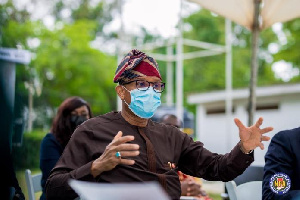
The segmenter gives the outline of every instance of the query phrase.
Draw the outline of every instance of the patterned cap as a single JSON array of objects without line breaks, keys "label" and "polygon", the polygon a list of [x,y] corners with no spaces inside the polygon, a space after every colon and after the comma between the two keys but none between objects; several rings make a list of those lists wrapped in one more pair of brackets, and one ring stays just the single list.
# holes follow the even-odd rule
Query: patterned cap
[{"label": "patterned cap", "polygon": [[117,69],[115,73],[114,82],[117,83],[122,84],[122,83],[130,81],[130,80],[138,77],[151,76],[155,76],[161,79],[162,79],[160,74],[158,65],[157,63],[152,57],[148,56],[144,53],[136,49],[133,49],[123,58]]}]

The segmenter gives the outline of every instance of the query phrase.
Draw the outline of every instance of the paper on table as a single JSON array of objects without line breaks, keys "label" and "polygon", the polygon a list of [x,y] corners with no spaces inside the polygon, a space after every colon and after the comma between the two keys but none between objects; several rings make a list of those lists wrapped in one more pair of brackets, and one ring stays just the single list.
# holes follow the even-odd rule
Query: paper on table
[{"label": "paper on table", "polygon": [[190,196],[182,196],[181,195],[180,200],[197,200],[196,197]]},{"label": "paper on table", "polygon": [[96,183],[74,180],[74,179],[69,180],[69,184],[75,191],[80,197],[81,199],[88,200],[142,200],[140,199],[147,200],[171,200],[157,182],[149,182],[127,183]]}]

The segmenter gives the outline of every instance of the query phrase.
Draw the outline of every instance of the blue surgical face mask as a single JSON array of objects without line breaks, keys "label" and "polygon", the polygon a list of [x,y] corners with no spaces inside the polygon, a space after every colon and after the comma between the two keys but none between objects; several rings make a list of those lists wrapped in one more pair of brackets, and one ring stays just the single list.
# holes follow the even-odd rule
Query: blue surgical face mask
[{"label": "blue surgical face mask", "polygon": [[151,118],[156,110],[161,104],[161,98],[160,100],[161,93],[158,93],[153,90],[153,87],[149,87],[149,89],[145,91],[143,91],[136,89],[130,91],[128,90],[124,87],[131,95],[131,102],[129,106],[125,100],[123,101],[127,104],[131,111],[139,117],[144,118]]}]

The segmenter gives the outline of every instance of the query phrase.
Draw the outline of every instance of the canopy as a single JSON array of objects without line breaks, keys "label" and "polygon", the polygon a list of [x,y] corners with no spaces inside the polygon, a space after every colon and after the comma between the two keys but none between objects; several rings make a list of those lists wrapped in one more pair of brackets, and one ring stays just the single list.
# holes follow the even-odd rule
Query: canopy
[{"label": "canopy", "polygon": [[263,21],[262,24],[262,29],[268,28],[269,27],[273,24],[277,22],[284,22],[300,17],[300,1],[298,0],[264,0],[263,3],[263,8],[261,12],[261,16]]},{"label": "canopy", "polygon": [[[238,24],[239,24],[251,30],[253,26],[254,12],[254,0],[188,0],[194,2],[211,11],[215,13],[231,20]],[[290,20],[294,18],[300,17],[300,0],[262,0],[262,7],[260,12],[261,22],[260,26],[261,30],[269,27],[273,24],[277,22],[284,22]]]}]

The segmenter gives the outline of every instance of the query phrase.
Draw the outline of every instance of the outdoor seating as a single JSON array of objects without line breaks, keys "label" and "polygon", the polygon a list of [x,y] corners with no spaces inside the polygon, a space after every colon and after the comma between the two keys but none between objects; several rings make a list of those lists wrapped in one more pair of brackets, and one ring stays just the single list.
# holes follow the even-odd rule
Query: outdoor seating
[{"label": "outdoor seating", "polygon": [[234,181],[228,181],[230,182],[226,182],[225,185],[227,189],[230,200],[261,200],[262,198],[262,181],[252,181],[238,185],[238,187]]},{"label": "outdoor seating", "polygon": [[35,200],[35,193],[42,191],[41,182],[42,175],[41,173],[34,175],[31,174],[31,170],[27,169],[25,171],[25,177],[28,193],[29,200]]}]

